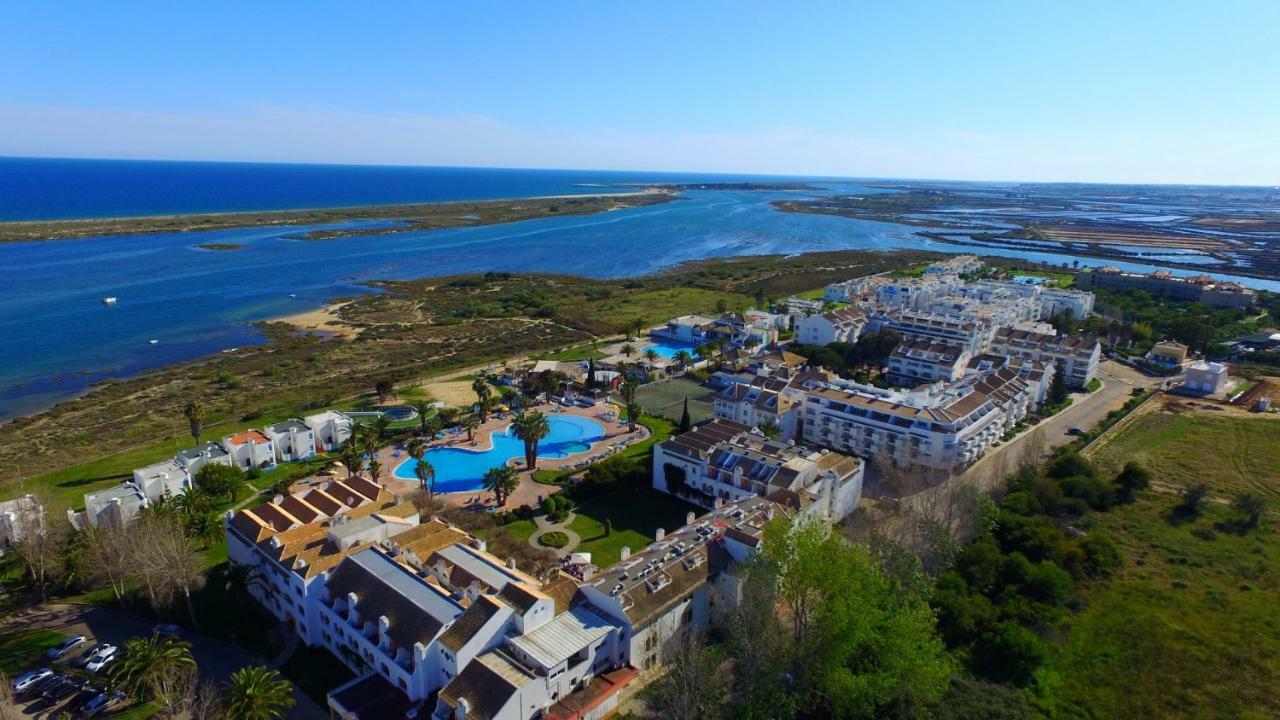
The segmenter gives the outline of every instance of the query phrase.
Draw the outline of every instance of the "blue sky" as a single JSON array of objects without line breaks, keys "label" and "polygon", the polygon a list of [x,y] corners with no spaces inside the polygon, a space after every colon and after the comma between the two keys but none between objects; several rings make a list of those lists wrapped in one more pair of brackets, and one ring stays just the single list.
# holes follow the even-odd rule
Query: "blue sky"
[{"label": "blue sky", "polygon": [[976,179],[1280,184],[1280,2],[839,2],[825,3],[685,2],[610,3],[280,2],[12,2],[0,9],[0,155],[63,156],[675,170]]}]

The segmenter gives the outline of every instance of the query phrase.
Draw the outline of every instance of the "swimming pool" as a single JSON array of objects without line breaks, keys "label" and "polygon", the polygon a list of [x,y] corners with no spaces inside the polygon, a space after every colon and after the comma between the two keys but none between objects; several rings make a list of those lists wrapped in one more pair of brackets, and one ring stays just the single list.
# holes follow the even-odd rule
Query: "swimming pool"
[{"label": "swimming pool", "polygon": [[644,350],[651,348],[655,350],[659,356],[668,360],[674,359],[677,353],[682,350],[688,352],[692,356],[696,347],[694,343],[689,343],[673,340],[661,339],[663,340],[656,340],[645,347]]},{"label": "swimming pool", "polygon": [[[492,447],[483,451],[454,447],[428,450],[423,458],[435,468],[435,489],[437,493],[472,492],[481,489],[483,475],[488,470],[502,465],[512,458],[523,458],[524,443],[513,435],[509,424],[504,430],[493,432],[490,436]],[[588,451],[593,443],[605,436],[605,428],[597,422],[583,417],[570,415],[548,416],[551,433],[538,444],[538,456],[542,458],[563,458]],[[416,482],[415,469],[418,461],[410,458],[395,468],[395,478]]]}]

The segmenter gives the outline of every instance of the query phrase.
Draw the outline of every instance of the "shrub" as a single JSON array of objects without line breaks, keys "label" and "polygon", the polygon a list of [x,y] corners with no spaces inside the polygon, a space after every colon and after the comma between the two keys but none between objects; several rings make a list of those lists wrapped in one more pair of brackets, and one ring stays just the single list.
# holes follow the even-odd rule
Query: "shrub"
[{"label": "shrub", "polygon": [[1043,664],[1047,654],[1044,643],[1032,632],[1011,621],[1007,621],[1000,624],[995,631],[984,637],[975,648],[975,659],[982,674],[992,681],[1024,686],[1030,683],[1036,670]]},{"label": "shrub", "polygon": [[246,479],[251,480],[256,480],[262,477],[262,470],[257,467],[252,467],[246,471],[245,475]]},{"label": "shrub", "polygon": [[1090,478],[1096,477],[1097,473],[1091,462],[1074,452],[1067,452],[1052,461],[1047,468],[1047,473],[1051,478],[1060,479],[1076,476],[1084,476]]},{"label": "shrub", "polygon": [[552,548],[563,548],[568,544],[569,538],[566,533],[558,531],[550,531],[539,536],[537,542],[541,545]]}]

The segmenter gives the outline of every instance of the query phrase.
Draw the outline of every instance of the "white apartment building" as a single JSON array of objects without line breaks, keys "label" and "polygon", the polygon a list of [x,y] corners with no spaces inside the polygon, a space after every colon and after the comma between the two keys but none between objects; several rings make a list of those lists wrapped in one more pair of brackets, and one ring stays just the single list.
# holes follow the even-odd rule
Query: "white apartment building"
[{"label": "white apartment building", "polygon": [[339,450],[342,445],[350,439],[353,431],[353,422],[349,416],[335,411],[328,411],[321,413],[307,416],[302,420],[313,432],[313,441],[317,451],[332,452]]},{"label": "white apartment building", "polygon": [[317,451],[315,440],[315,431],[304,422],[296,419],[290,419],[266,427],[263,432],[271,441],[274,448],[275,457],[278,462],[291,462],[304,460],[314,456]]},{"label": "white apartment building", "polygon": [[172,458],[134,470],[132,482],[151,503],[157,501],[164,497],[172,498],[184,493],[192,487],[193,481],[192,477],[176,460]]},{"label": "white apartment building", "polygon": [[25,539],[28,532],[34,529],[38,531],[44,527],[44,510],[34,495],[29,494],[0,502],[0,556],[13,545]]},{"label": "white apartment building", "polygon": [[927,266],[924,272],[924,276],[941,275],[962,275],[980,270],[983,266],[982,262],[976,255],[955,255],[945,260],[934,262]]},{"label": "white apartment building", "polygon": [[803,344],[825,345],[835,342],[856,342],[866,324],[866,316],[859,310],[852,308],[845,308],[819,315],[813,315],[796,320],[796,341]]},{"label": "white apartment building", "polygon": [[899,345],[889,356],[886,364],[889,383],[896,386],[912,388],[938,381],[948,382],[961,378],[971,356],[969,351],[959,343],[934,340],[908,339]]},{"label": "white apartment building", "polygon": [[871,316],[868,331],[875,332],[887,327],[902,335],[907,340],[933,340],[958,343],[970,354],[980,353],[989,343],[994,333],[994,326],[987,320],[967,318],[953,315],[913,310],[901,310],[891,309]]},{"label": "white apartment building", "polygon": [[214,463],[229,465],[235,464],[226,450],[217,442],[209,441],[200,445],[179,451],[174,458],[176,463],[189,475],[193,478],[205,464]]},{"label": "white apartment building", "polygon": [[978,459],[992,444],[1026,417],[1035,407],[1032,388],[1010,367],[973,375],[946,386],[939,384],[908,392],[882,390],[874,387],[845,382],[809,389],[803,417],[803,436],[806,441],[865,458],[884,458],[903,466],[915,465],[956,471]]},{"label": "white apartment building", "polygon": [[274,444],[270,437],[260,430],[247,430],[223,438],[222,445],[230,457],[232,464],[242,468],[267,468],[274,467],[276,463],[276,452]]},{"label": "white apartment building", "polygon": [[1094,336],[1058,336],[1005,328],[997,332],[989,348],[989,352],[1009,357],[1055,363],[1057,372],[1062,374],[1068,387],[1083,388],[1094,379],[1101,357],[1101,343]]},{"label": "white apartment building", "polygon": [[706,508],[752,497],[766,497],[791,506],[801,514],[830,522],[839,522],[852,511],[861,497],[864,463],[857,458],[766,438],[759,431],[744,425],[716,418],[654,447],[653,470],[653,488],[687,499]]},{"label": "white apartment building", "polygon": [[227,515],[226,525],[231,561],[256,567],[260,579],[249,591],[311,647],[324,647],[357,674],[357,679],[329,692],[330,717],[352,720],[405,717],[571,720],[605,717],[616,707],[620,689],[636,676],[636,669],[657,666],[666,647],[705,629],[713,614],[731,611],[739,594],[731,566],[756,551],[771,518],[793,514],[790,506],[755,497],[720,507],[669,534],[658,530],[654,544],[633,555],[625,547],[619,564],[581,581],[560,572],[542,582],[487,553],[483,542],[436,519],[421,521],[415,509],[372,483],[356,476]]}]

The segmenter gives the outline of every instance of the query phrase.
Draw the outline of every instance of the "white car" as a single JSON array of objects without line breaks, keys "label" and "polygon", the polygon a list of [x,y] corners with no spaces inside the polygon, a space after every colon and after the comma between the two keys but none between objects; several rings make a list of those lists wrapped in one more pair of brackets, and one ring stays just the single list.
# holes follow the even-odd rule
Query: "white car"
[{"label": "white car", "polygon": [[107,665],[115,659],[117,652],[117,647],[113,645],[109,645],[99,650],[91,657],[85,665],[87,671],[95,673],[99,672]]},{"label": "white car", "polygon": [[39,668],[22,674],[14,678],[12,682],[12,688],[15,693],[20,693],[27,689],[36,683],[53,675],[53,671],[49,668]]},{"label": "white car", "polygon": [[67,638],[58,645],[50,649],[45,653],[45,657],[50,660],[56,660],[63,657],[73,649],[84,643],[89,639],[86,636],[77,634]]}]

